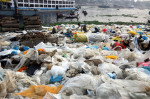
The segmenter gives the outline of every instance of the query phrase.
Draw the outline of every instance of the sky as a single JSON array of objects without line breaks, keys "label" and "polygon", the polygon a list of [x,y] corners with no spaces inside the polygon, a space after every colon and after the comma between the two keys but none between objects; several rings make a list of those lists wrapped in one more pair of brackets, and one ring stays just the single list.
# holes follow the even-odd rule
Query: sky
[{"label": "sky", "polygon": [[135,2],[140,1],[150,1],[150,0],[134,0]]}]

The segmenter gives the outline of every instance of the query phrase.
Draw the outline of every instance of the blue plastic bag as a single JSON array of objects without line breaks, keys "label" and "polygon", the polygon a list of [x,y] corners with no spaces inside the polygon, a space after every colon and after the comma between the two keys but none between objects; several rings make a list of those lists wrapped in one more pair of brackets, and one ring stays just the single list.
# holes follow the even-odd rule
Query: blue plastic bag
[{"label": "blue plastic bag", "polygon": [[59,77],[58,75],[55,79],[53,76],[51,76],[50,83],[60,82],[63,78],[60,74]]},{"label": "blue plastic bag", "polygon": [[91,46],[92,49],[98,49],[99,47],[95,45]]},{"label": "blue plastic bag", "polygon": [[65,33],[63,34],[67,37],[71,37],[73,35],[69,33]]},{"label": "blue plastic bag", "polygon": [[15,50],[19,50],[19,48],[20,47],[16,46],[12,48]]},{"label": "blue plastic bag", "polygon": [[107,73],[108,76],[113,79],[116,79],[117,74],[115,73]]},{"label": "blue plastic bag", "polygon": [[13,52],[11,54],[15,55],[19,54],[15,51],[11,51]]},{"label": "blue plastic bag", "polygon": [[144,66],[142,68],[146,69],[146,70],[150,71],[150,67]]},{"label": "blue plastic bag", "polygon": [[145,40],[149,39],[145,36],[143,36],[141,37]]},{"label": "blue plastic bag", "polygon": [[142,28],[142,26],[138,25],[137,28]]},{"label": "blue plastic bag", "polygon": [[113,31],[111,28],[110,32],[112,33]]},{"label": "blue plastic bag", "polygon": [[136,32],[139,34],[143,34],[143,32]]},{"label": "blue plastic bag", "polygon": [[107,47],[103,47],[102,50],[109,50],[109,48]]},{"label": "blue plastic bag", "polygon": [[24,52],[25,51],[29,49],[29,47],[23,46],[22,46]]},{"label": "blue plastic bag", "polygon": [[90,48],[91,47],[87,46],[86,49]]}]

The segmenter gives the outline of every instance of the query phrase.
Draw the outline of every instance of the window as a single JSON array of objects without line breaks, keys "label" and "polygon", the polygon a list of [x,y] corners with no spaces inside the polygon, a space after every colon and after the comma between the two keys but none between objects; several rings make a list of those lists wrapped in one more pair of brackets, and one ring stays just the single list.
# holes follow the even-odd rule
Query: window
[{"label": "window", "polygon": [[23,2],[23,0],[18,0],[18,2]]},{"label": "window", "polygon": [[62,6],[65,7],[65,5]]},{"label": "window", "polygon": [[24,0],[24,2],[28,2],[28,0]]},{"label": "window", "polygon": [[55,1],[52,1],[52,4],[55,4]]},{"label": "window", "polygon": [[44,3],[47,4],[47,0],[44,0]]},{"label": "window", "polygon": [[19,7],[23,7],[23,4],[18,4]]},{"label": "window", "polygon": [[59,4],[62,4],[62,1],[59,1]]},{"label": "window", "polygon": [[63,4],[66,4],[65,0],[64,2],[63,0]]},{"label": "window", "polygon": [[43,3],[43,0],[40,0],[40,3]]},{"label": "window", "polygon": [[51,5],[49,5],[47,6],[51,8]]},{"label": "window", "polygon": [[28,4],[24,4],[24,7],[29,7],[29,5]]},{"label": "window", "polygon": [[33,0],[30,0],[30,3],[33,3]]},{"label": "window", "polygon": [[51,4],[51,1],[48,1],[48,4]]},{"label": "window", "polygon": [[52,7],[55,7],[55,5],[52,5]]},{"label": "window", "polygon": [[40,5],[40,7],[43,7],[43,5]]},{"label": "window", "polygon": [[47,7],[47,5],[44,5],[44,7]]},{"label": "window", "polygon": [[30,4],[30,7],[34,7],[34,5],[32,4]]},{"label": "window", "polygon": [[56,1],[56,4],[58,4],[58,1]]},{"label": "window", "polygon": [[35,7],[39,7],[40,6],[36,4]]}]

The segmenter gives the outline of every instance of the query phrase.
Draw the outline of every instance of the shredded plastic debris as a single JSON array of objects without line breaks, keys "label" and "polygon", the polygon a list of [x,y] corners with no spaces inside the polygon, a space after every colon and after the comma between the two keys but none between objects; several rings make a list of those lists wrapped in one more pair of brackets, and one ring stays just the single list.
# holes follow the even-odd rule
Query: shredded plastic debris
[{"label": "shredded plastic debris", "polygon": [[[85,25],[81,24],[81,26],[75,25],[62,25],[64,24],[51,27],[43,27],[43,30],[23,31],[23,33],[10,33],[12,34],[6,33],[0,36],[0,98],[15,99],[73,99],[149,99],[150,85],[149,87],[150,79],[149,81],[150,75],[150,35],[149,37],[150,32],[142,25],[137,26],[115,25],[108,26],[106,25]],[[7,35],[7,39],[3,38]]]}]

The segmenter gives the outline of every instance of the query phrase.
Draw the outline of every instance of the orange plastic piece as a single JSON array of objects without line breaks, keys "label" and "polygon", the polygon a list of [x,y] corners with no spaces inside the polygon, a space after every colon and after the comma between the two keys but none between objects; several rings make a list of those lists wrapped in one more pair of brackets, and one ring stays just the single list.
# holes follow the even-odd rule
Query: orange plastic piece
[{"label": "orange plastic piece", "polygon": [[27,66],[23,66],[22,68],[18,69],[18,72],[22,72],[22,71],[27,69]]},{"label": "orange plastic piece", "polygon": [[47,52],[43,49],[38,49],[37,51],[43,52]]},{"label": "orange plastic piece", "polygon": [[28,51],[29,50],[25,51],[22,53],[25,55]]},{"label": "orange plastic piece", "polygon": [[113,55],[109,55],[111,56],[107,56],[104,58],[111,59],[118,59],[118,57]]},{"label": "orange plastic piece", "polygon": [[43,85],[38,85],[36,86],[30,86],[29,89],[28,89],[24,91],[19,93],[15,93],[15,95],[20,95],[24,97],[27,97],[35,99],[42,99],[46,94],[48,92],[55,94],[59,94],[58,93],[61,89],[63,86],[64,85],[60,85],[57,87],[51,87]]}]

